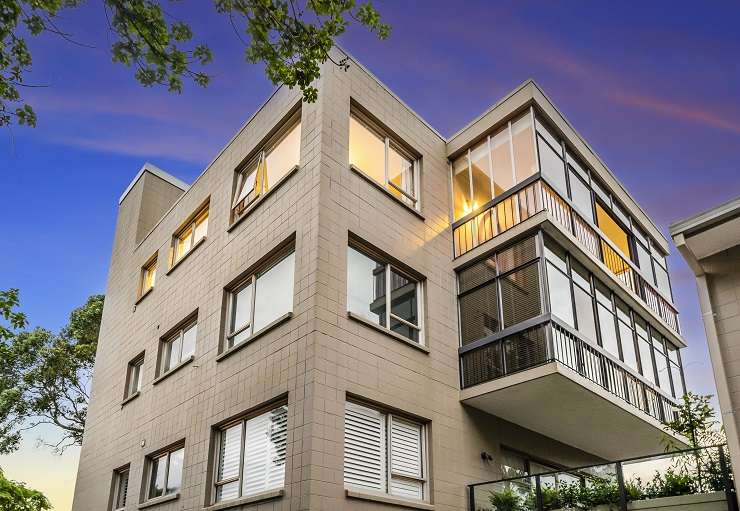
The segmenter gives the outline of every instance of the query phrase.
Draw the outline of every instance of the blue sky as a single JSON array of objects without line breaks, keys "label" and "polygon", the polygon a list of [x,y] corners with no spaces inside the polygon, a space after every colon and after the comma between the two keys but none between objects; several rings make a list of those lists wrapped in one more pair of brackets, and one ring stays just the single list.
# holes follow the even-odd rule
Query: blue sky
[{"label": "blue sky", "polygon": [[[394,30],[390,39],[382,43],[360,30],[350,30],[340,43],[445,136],[451,134],[527,78],[534,78],[665,232],[670,222],[740,195],[740,101],[740,33],[737,29],[740,7],[736,2],[680,3],[663,1],[611,4],[596,2],[463,2],[407,0],[375,3]],[[226,20],[214,13],[210,2],[180,2],[171,6],[177,16],[192,23],[197,39],[207,42],[214,50],[213,83],[207,90],[189,84],[180,96],[138,86],[131,70],[111,62],[104,12],[99,2],[90,2],[78,10],[64,14],[59,24],[90,48],[72,45],[48,35],[30,41],[35,60],[29,82],[47,87],[22,90],[38,111],[39,125],[34,129],[15,127],[0,134],[1,217],[6,220],[0,253],[0,289],[17,286],[32,324],[55,329],[63,325],[70,310],[94,293],[104,293],[118,198],[145,160],[189,182],[193,179],[273,90],[259,65],[245,64],[242,47]],[[68,511],[76,466],[75,450],[60,459],[34,444],[40,434],[52,439],[51,431],[28,434],[21,453],[0,459],[0,465],[12,477],[25,480],[52,495],[58,511]],[[702,393],[714,392],[692,275],[674,249],[669,265],[684,332],[691,346],[683,353],[689,388]]]}]

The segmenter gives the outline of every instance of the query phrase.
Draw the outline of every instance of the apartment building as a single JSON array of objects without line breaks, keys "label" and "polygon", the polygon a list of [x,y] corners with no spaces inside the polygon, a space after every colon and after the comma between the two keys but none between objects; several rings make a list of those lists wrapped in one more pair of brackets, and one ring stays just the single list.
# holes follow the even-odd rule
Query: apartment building
[{"label": "apartment building", "polygon": [[736,412],[740,406],[740,358],[738,354],[740,341],[740,197],[671,225],[670,233],[679,251],[695,275],[699,300],[717,391],[717,397],[719,402],[735,479],[740,481],[740,438],[738,434],[739,419]]},{"label": "apartment building", "polygon": [[226,509],[295,510],[382,509],[467,510],[467,485],[491,479],[662,451],[663,425],[684,390],[680,351],[683,346],[665,262],[669,243],[613,175],[533,81],[526,82],[453,136],[445,139],[361,65],[352,59],[348,72],[324,65],[316,103],[301,103],[299,92],[280,87],[190,186],[151,165],[145,165],[121,197],[90,405],[74,499],[74,510],[219,510]]}]

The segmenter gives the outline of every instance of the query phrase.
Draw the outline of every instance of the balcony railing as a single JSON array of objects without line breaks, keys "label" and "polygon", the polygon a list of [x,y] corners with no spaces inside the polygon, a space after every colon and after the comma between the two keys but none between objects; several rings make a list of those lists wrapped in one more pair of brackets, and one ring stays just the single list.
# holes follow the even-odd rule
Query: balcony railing
[{"label": "balcony railing", "polygon": [[551,362],[559,362],[638,409],[661,422],[673,421],[676,411],[676,402],[668,397],[637,373],[582,337],[580,333],[563,323],[556,316],[543,315],[521,328],[512,328],[510,335],[505,332],[460,348],[461,386],[466,388]]},{"label": "balcony railing", "polygon": [[468,489],[469,511],[493,511],[514,510],[518,511],[595,510],[663,509],[674,506],[678,509],[724,509],[738,511],[737,500],[726,444],[671,452],[589,466],[511,478],[470,485]]},{"label": "balcony railing", "polygon": [[611,242],[570,206],[568,202],[542,180],[537,180],[526,185],[521,189],[490,203],[478,214],[454,226],[453,233],[455,257],[462,255],[538,213],[546,210],[561,226],[575,237],[586,251],[605,264],[613,275],[634,293],[672,329],[676,332],[680,332],[677,311],[650,283],[643,278],[632,262],[624,258]]}]

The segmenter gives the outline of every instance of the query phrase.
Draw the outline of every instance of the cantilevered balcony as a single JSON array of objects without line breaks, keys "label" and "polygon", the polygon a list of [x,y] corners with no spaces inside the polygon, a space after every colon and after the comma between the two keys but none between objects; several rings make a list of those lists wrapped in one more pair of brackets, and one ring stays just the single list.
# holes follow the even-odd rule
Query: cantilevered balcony
[{"label": "cantilevered balcony", "polygon": [[464,403],[606,459],[660,452],[662,436],[667,432],[662,423],[673,418],[677,402],[634,370],[553,315],[544,314],[460,348],[461,399]]}]

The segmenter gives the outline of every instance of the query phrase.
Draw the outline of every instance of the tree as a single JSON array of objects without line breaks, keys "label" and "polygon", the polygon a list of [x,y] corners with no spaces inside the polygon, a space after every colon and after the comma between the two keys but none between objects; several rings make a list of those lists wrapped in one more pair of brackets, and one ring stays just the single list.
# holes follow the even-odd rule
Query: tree
[{"label": "tree", "polygon": [[61,439],[52,446],[61,452],[68,446],[81,443],[89,398],[88,387],[93,368],[104,298],[101,294],[90,296],[84,305],[72,311],[67,325],[57,334],[40,327],[26,332],[26,317],[16,310],[18,306],[18,291],[14,289],[0,293],[0,312],[9,325],[0,330],[0,357],[4,362],[0,370],[0,455],[12,452],[19,447],[22,431],[33,428],[41,424],[52,424],[62,432]]},{"label": "tree", "polygon": [[24,484],[7,479],[0,469],[0,508],[4,511],[39,511],[51,509],[51,505],[45,496],[41,493],[35,490],[27,488]]},{"label": "tree", "polygon": [[[336,38],[344,32],[353,20],[382,39],[388,38],[390,27],[381,22],[379,13],[369,1],[341,0],[214,0],[214,8],[222,14],[246,49],[246,60],[251,63],[265,62],[267,75],[274,84],[284,84],[290,88],[299,87],[306,102],[316,101],[317,90],[312,84],[320,75],[320,65],[331,59],[330,52]],[[190,25],[173,17],[163,8],[164,0],[100,0],[106,12],[113,61],[136,69],[135,78],[144,86],[164,85],[172,92],[181,92],[184,78],[204,87],[208,85],[211,77],[203,70],[214,58],[208,45],[192,43],[193,33]],[[18,89],[28,85],[25,79],[32,66],[32,56],[25,37],[49,33],[74,42],[57,24],[59,12],[79,7],[84,0],[5,0],[0,3],[0,126],[15,123],[36,126],[36,116],[31,106],[24,102]],[[346,69],[346,59],[334,63]]]},{"label": "tree", "polygon": [[[711,395],[699,395],[689,392],[683,396],[681,404],[678,408],[676,418],[666,423],[667,428],[689,440],[690,447],[697,448],[718,445],[726,443],[725,435],[716,418],[715,411],[710,404]],[[666,438],[664,442],[668,451],[678,449],[677,443],[671,438]]]}]

